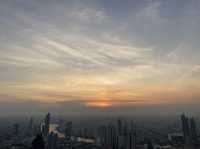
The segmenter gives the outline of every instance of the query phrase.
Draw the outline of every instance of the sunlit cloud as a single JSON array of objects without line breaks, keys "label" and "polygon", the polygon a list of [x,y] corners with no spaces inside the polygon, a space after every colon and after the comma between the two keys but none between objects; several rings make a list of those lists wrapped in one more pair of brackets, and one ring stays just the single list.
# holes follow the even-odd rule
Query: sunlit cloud
[{"label": "sunlit cloud", "polygon": [[95,107],[123,107],[129,105],[133,106],[150,105],[165,105],[181,103],[197,103],[200,96],[198,92],[200,88],[199,82],[200,80],[199,41],[199,19],[198,2],[191,2],[185,1],[181,3],[184,9],[171,1],[141,1],[136,3],[135,1],[124,1],[122,6],[113,0],[109,1],[80,2],[68,1],[27,1],[23,0],[14,2],[10,0],[0,2],[0,70],[0,101],[10,100],[44,102],[52,105],[58,102],[73,101],[82,107],[88,108]]}]

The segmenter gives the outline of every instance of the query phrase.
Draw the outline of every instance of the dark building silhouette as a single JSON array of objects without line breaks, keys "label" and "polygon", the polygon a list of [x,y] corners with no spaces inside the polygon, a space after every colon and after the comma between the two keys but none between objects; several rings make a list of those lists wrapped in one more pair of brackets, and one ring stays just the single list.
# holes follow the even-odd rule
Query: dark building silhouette
[{"label": "dark building silhouette", "polygon": [[121,119],[118,119],[117,124],[118,134],[121,135],[122,133],[122,129],[123,127]]},{"label": "dark building silhouette", "polygon": [[197,139],[197,133],[196,124],[194,118],[191,118],[190,121],[190,134],[192,142],[192,143],[196,145],[198,140]]},{"label": "dark building silhouette", "polygon": [[117,142],[116,139],[117,141],[116,136],[116,127],[114,125],[110,124],[109,123],[107,130],[107,144],[108,148],[115,149],[117,145]]},{"label": "dark building silhouette", "polygon": [[197,134],[196,123],[194,119],[195,118],[189,118],[187,117],[183,114],[181,117],[182,123],[182,127],[184,139],[184,143],[186,148],[195,148],[196,144],[198,143]]},{"label": "dark building silhouette", "polygon": [[19,135],[19,124],[15,123],[17,124],[14,124],[13,128],[15,129],[13,131],[14,135],[18,136],[16,135]]},{"label": "dark building silhouette", "polygon": [[184,139],[184,141],[187,145],[189,142],[190,133],[189,126],[189,121],[187,117],[183,114],[182,116],[181,114],[182,127]]},{"label": "dark building silhouette", "polygon": [[30,118],[29,127],[28,125],[29,130],[32,130],[33,128],[33,117]]},{"label": "dark building silhouette", "polygon": [[28,125],[28,135],[33,135],[34,130],[33,117],[31,117]]},{"label": "dark building silhouette", "polygon": [[128,138],[129,138],[128,141],[128,145],[129,143],[128,148],[131,149],[136,149],[136,128],[134,126],[133,122],[131,122],[131,130],[130,130]]},{"label": "dark building silhouette", "polygon": [[100,136],[100,141],[101,145],[105,148],[107,144],[107,127],[105,126],[101,126],[98,130],[99,138]]},{"label": "dark building silhouette", "polygon": [[48,137],[48,149],[56,149],[57,147],[57,141],[58,137],[57,134],[56,134],[52,132],[51,132]]},{"label": "dark building silhouette", "polygon": [[39,134],[39,136],[38,134],[32,142],[32,149],[45,149],[45,143],[43,138],[41,134]]},{"label": "dark building silhouette", "polygon": [[48,136],[49,132],[50,122],[50,113],[48,113],[45,118],[44,124],[43,128],[44,126],[44,135],[47,136]]},{"label": "dark building silhouette", "polygon": [[147,149],[154,149],[153,145],[151,141],[152,140],[148,140],[147,145]]},{"label": "dark building silhouette", "polygon": [[136,130],[134,127],[133,122],[129,128],[125,122],[123,126],[122,123],[119,119],[117,122],[117,127],[115,125],[111,124],[107,125],[109,126],[101,126],[99,129],[100,142],[103,148],[106,149],[136,149]]},{"label": "dark building silhouette", "polygon": [[40,128],[40,130],[43,136],[46,136],[45,123],[41,123]]},{"label": "dark building silhouette", "polygon": [[66,123],[65,134],[65,138],[68,140],[70,140],[72,135],[72,122],[68,122]]}]

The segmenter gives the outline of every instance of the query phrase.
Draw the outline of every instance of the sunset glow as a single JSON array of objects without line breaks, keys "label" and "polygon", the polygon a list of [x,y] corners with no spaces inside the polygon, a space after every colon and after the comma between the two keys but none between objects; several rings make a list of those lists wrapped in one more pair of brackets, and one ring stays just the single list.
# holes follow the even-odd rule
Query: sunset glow
[{"label": "sunset glow", "polygon": [[106,1],[104,0],[88,1],[85,3],[80,0],[75,1],[71,0],[63,1],[31,1],[21,0],[19,1],[6,0],[0,2],[0,72],[0,101],[4,107],[13,103],[25,104],[25,107],[34,105],[37,111],[43,103],[48,103],[47,110],[49,106],[56,111],[64,103],[74,110],[96,108],[107,108],[133,106],[137,107],[151,105],[199,104],[200,94],[200,50],[199,15],[199,2],[191,2],[187,1],[181,2],[182,7],[177,7],[181,5],[172,1],[163,1],[159,0],[153,1],[126,1],[120,2],[113,0]]},{"label": "sunset glow", "polygon": [[84,104],[86,105],[86,106],[100,108],[108,108],[112,106],[112,102],[108,101],[92,101]]}]

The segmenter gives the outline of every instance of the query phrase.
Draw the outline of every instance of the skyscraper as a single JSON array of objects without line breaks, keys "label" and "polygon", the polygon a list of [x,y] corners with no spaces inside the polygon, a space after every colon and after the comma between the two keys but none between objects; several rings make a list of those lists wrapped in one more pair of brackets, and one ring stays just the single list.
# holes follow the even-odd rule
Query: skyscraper
[{"label": "skyscraper", "polygon": [[181,114],[182,127],[184,139],[185,143],[188,144],[190,139],[189,140],[190,134],[189,125],[189,121],[187,117],[183,114],[182,116]]},{"label": "skyscraper", "polygon": [[195,147],[197,143],[197,135],[196,124],[194,118],[189,118],[191,119],[187,118],[184,114],[181,116],[182,124],[183,134],[184,136],[185,148],[195,148]]},{"label": "skyscraper", "polygon": [[123,137],[123,148],[128,149],[128,140],[127,142],[128,138],[128,134],[129,132],[127,123],[125,123],[123,129],[123,135],[122,133]]},{"label": "skyscraper", "polygon": [[117,123],[117,127],[118,133],[120,136],[122,133],[122,126],[123,128],[121,119],[118,119]]},{"label": "skyscraper", "polygon": [[33,127],[34,129],[33,121],[33,117],[31,117],[28,125],[28,133],[29,135],[33,135]]},{"label": "skyscraper", "polygon": [[108,148],[115,149],[116,147],[116,143],[117,145],[116,140],[117,140],[116,137],[116,129],[114,125],[110,124],[108,125],[107,134],[108,132],[107,142]]},{"label": "skyscraper", "polygon": [[33,141],[32,144],[32,149],[45,149],[45,143],[43,138],[42,135],[37,135]]},{"label": "skyscraper", "polygon": [[132,132],[132,131],[128,133],[127,140],[127,149],[136,149],[136,136],[135,132]]},{"label": "skyscraper", "polygon": [[190,136],[193,144],[195,145],[197,142],[197,135],[196,124],[194,118],[191,118],[190,121]]},{"label": "skyscraper", "polygon": [[136,149],[136,128],[134,126],[133,122],[131,122],[131,125],[129,129],[128,130],[127,125],[124,129],[123,138],[124,138],[123,142],[124,140],[123,145],[124,143],[123,148],[126,149]]},{"label": "skyscraper", "polygon": [[56,134],[52,132],[51,132],[48,137],[48,149],[56,149],[57,147],[57,137],[58,139],[57,135],[58,134]]},{"label": "skyscraper", "polygon": [[136,128],[132,121],[131,122],[131,127],[128,138],[130,139],[128,139],[129,141],[128,143],[129,145],[128,144],[129,148],[127,149],[136,149]]},{"label": "skyscraper", "polygon": [[48,136],[49,132],[50,120],[50,113],[48,113],[45,118],[44,127],[44,135],[47,136]]},{"label": "skyscraper", "polygon": [[17,124],[14,124],[13,128],[14,126],[14,135],[17,135],[15,136],[19,135],[19,124],[15,123]]},{"label": "skyscraper", "polygon": [[98,130],[98,134],[100,138],[100,144],[105,148],[107,144],[107,127],[105,126],[101,126]]},{"label": "skyscraper", "polygon": [[65,132],[65,136],[66,140],[70,141],[71,140],[72,132],[72,122],[67,122],[66,125]]}]

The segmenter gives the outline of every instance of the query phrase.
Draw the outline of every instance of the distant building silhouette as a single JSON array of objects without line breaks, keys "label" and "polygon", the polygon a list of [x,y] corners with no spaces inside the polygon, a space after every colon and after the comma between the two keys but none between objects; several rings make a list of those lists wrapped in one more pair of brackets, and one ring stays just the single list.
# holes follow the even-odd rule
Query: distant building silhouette
[{"label": "distant building silhouette", "polygon": [[183,115],[181,115],[182,124],[182,128],[184,137],[185,148],[195,148],[196,145],[198,140],[197,141],[197,136],[196,123],[194,119],[195,118],[190,118],[186,117],[183,113]]},{"label": "distant building silhouette", "polygon": [[40,130],[43,136],[46,136],[45,123],[41,123],[40,128]]},{"label": "distant building silhouette", "polygon": [[100,142],[103,148],[106,149],[136,149],[136,130],[133,125],[133,123],[131,123],[131,127],[128,127],[126,123],[123,125],[121,121],[119,119],[117,122],[117,129],[114,124],[110,124],[107,126],[101,126],[99,129]]},{"label": "distant building silhouette", "polygon": [[65,136],[66,140],[70,141],[71,140],[72,132],[72,122],[67,122],[66,125],[65,132]]},{"label": "distant building silhouette", "polygon": [[15,123],[13,127],[14,131],[13,129],[14,135],[18,136],[16,135],[19,135],[19,124],[16,123],[16,125]]},{"label": "distant building silhouette", "polygon": [[129,143],[128,148],[129,149],[136,149],[136,128],[134,126],[133,122],[131,122],[131,128],[129,132],[128,141],[128,145]]},{"label": "distant building silhouette", "polygon": [[56,134],[52,132],[51,132],[48,137],[48,149],[56,149],[57,147],[57,141],[58,137],[57,134]]},{"label": "distant building silhouette", "polygon": [[32,149],[45,149],[45,143],[43,138],[41,134],[39,134],[39,136],[38,134],[32,142]]},{"label": "distant building silhouette", "polygon": [[108,135],[107,138],[107,142],[106,140],[108,148],[115,149],[116,145],[116,129],[114,125],[110,124],[109,123],[107,130]]},{"label": "distant building silhouette", "polygon": [[49,132],[50,122],[50,113],[48,113],[45,118],[44,128],[45,130],[45,136],[48,136]]},{"label": "distant building silhouette", "polygon": [[118,119],[117,124],[117,128],[119,136],[120,135],[122,134],[122,129],[123,127],[121,119]]},{"label": "distant building silhouette", "polygon": [[102,126],[98,129],[98,133],[100,138],[100,143],[105,149],[105,147],[107,144],[107,127],[106,126]]},{"label": "distant building silhouette", "polygon": [[154,149],[153,145],[151,141],[152,140],[148,140],[147,145],[147,149]]},{"label": "distant building silhouette", "polygon": [[33,117],[31,117],[28,125],[28,133],[29,135],[33,135],[34,127],[33,121]]},{"label": "distant building silhouette", "polygon": [[197,139],[197,134],[196,123],[193,117],[192,119],[191,117],[190,122],[190,136],[193,144],[196,145],[198,140]]},{"label": "distant building silhouette", "polygon": [[189,128],[189,121],[187,117],[183,114],[182,116],[181,114],[182,127],[184,139],[184,141],[187,145],[189,142],[190,133]]}]

